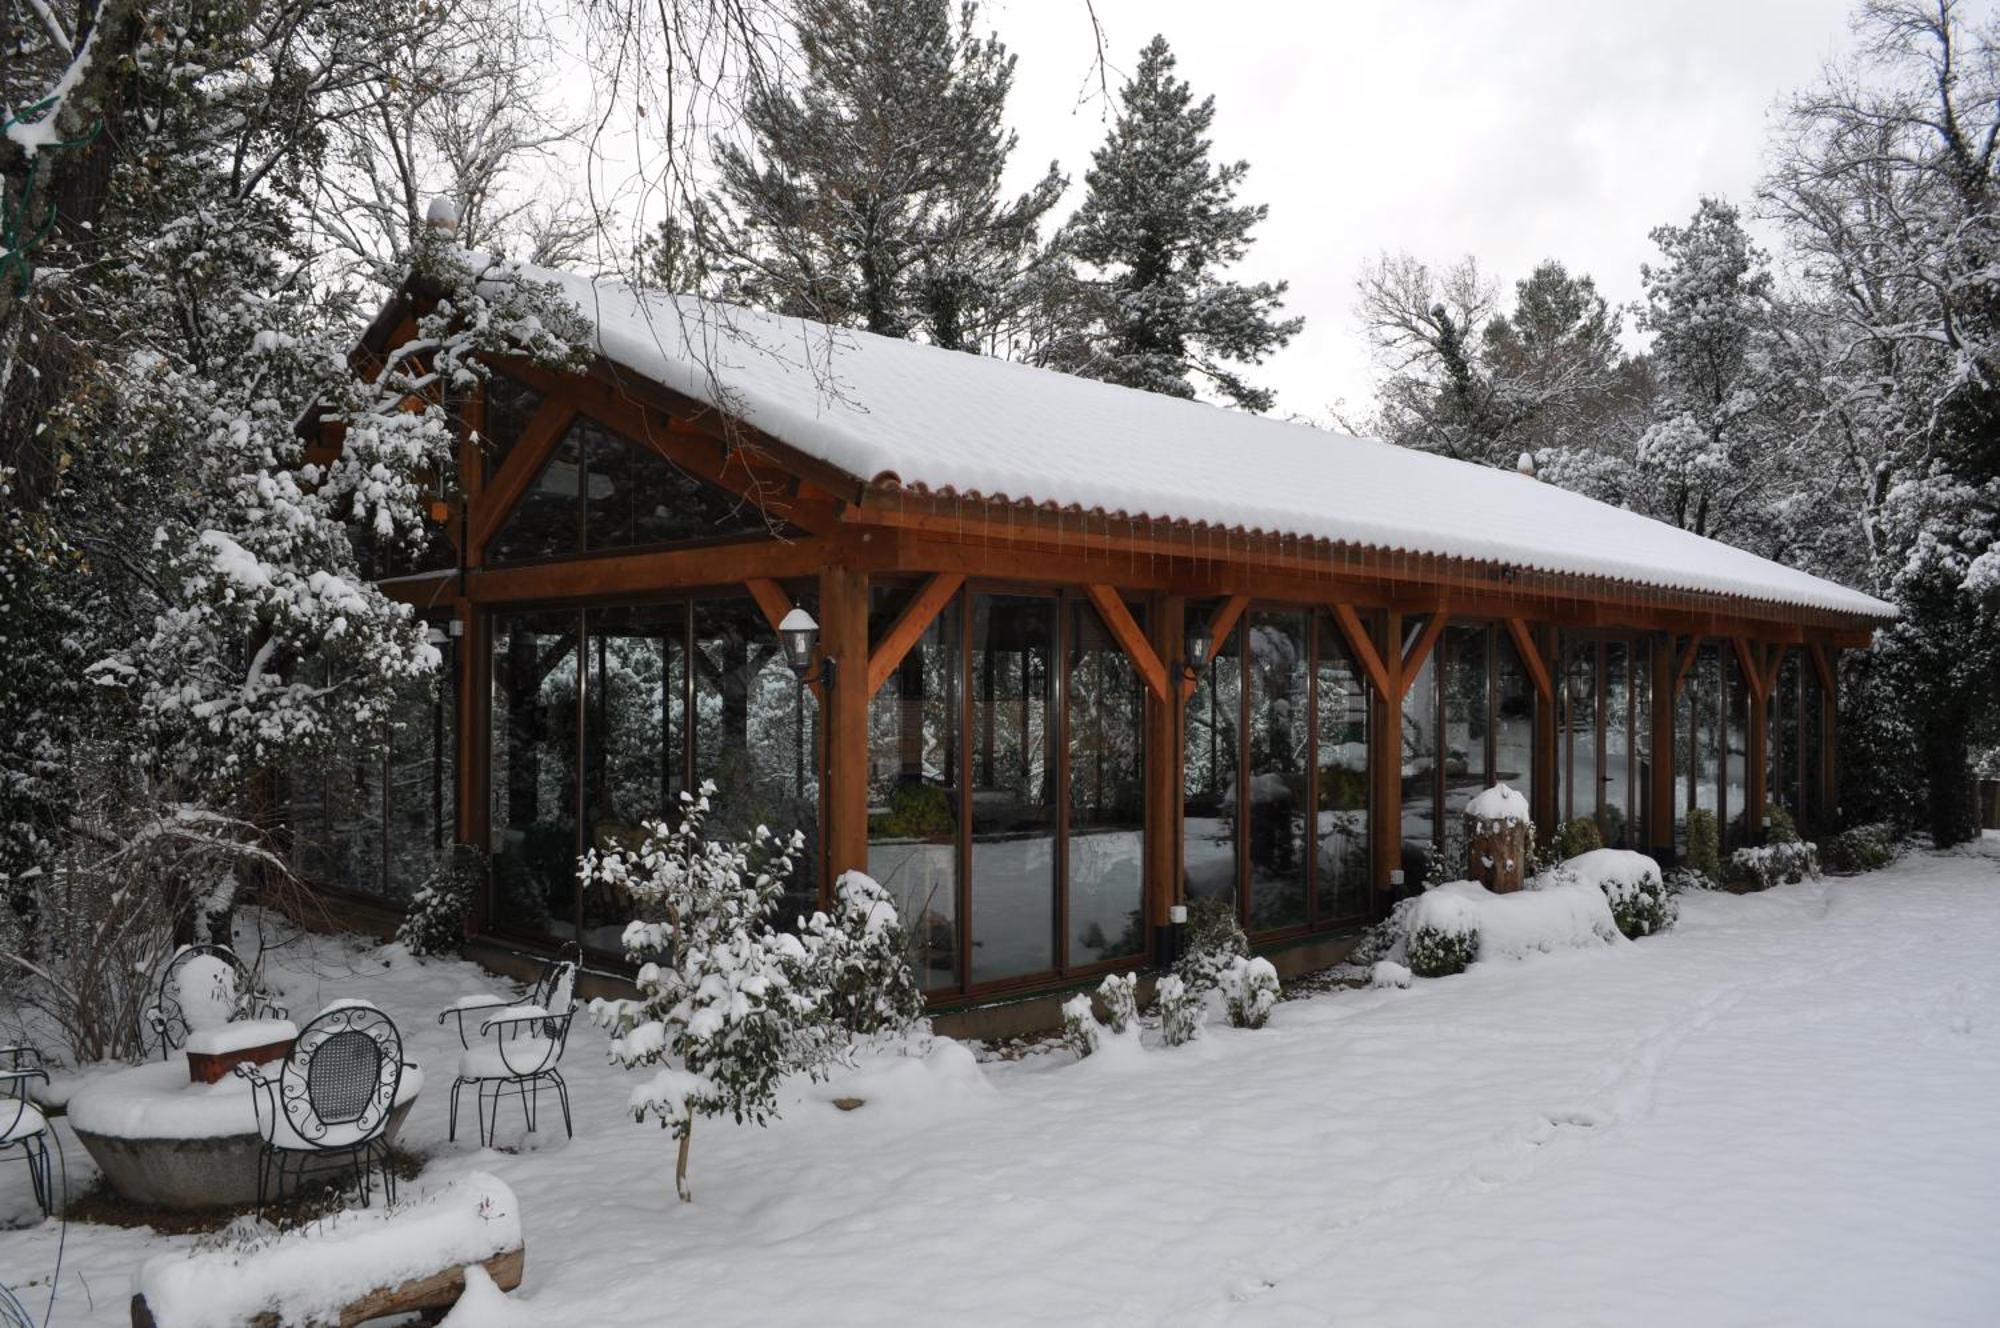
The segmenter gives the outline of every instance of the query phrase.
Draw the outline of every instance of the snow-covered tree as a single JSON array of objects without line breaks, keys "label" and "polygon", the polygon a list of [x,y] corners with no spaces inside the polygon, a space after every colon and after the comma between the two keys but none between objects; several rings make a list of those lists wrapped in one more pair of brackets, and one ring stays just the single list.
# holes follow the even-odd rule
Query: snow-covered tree
[{"label": "snow-covered tree", "polygon": [[839,324],[969,351],[990,348],[1024,299],[1024,279],[1039,260],[1038,224],[1060,195],[1065,180],[1054,165],[1029,191],[1008,199],[1000,179],[1017,138],[1002,122],[1015,61],[995,36],[977,36],[978,6],[942,0],[802,0],[797,31],[801,70],[797,88],[772,79],[755,85],[743,110],[748,143],[718,137],[714,146],[720,185],[692,226],[706,266],[726,291],[756,304]]},{"label": "snow-covered tree", "polygon": [[1120,91],[1121,111],[1086,176],[1087,196],[1058,239],[1064,255],[1077,267],[1050,277],[1042,286],[1044,305],[1032,358],[1050,368],[1184,398],[1206,389],[1247,410],[1269,410],[1274,396],[1244,379],[1239,366],[1256,365],[1295,336],[1304,320],[1280,318],[1287,283],[1238,282],[1224,274],[1248,254],[1254,228],[1267,216],[1267,206],[1236,203],[1249,163],[1213,164],[1208,136],[1215,110],[1212,96],[1196,103],[1188,83],[1175,77],[1176,60],[1163,37],[1156,36],[1141,52],[1138,69]]}]

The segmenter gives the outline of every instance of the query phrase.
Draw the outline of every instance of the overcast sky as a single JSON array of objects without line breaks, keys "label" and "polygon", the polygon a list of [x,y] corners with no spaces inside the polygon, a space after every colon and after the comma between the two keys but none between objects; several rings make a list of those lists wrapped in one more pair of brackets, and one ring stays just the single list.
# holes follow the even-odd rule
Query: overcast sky
[{"label": "overcast sky", "polygon": [[[1154,31],[1166,35],[1197,95],[1214,94],[1217,159],[1246,158],[1252,166],[1242,198],[1271,207],[1245,272],[1291,283],[1289,310],[1307,318],[1304,333],[1252,376],[1279,389],[1278,411],[1326,419],[1334,405],[1365,415],[1374,374],[1355,314],[1353,284],[1363,261],[1386,248],[1441,263],[1470,252],[1508,287],[1544,257],[1559,257],[1620,303],[1635,299],[1653,225],[1686,219],[1704,192],[1748,203],[1759,176],[1771,108],[1847,47],[1851,0],[1520,0],[1275,3],[1271,0],[1097,0],[1115,86]],[[1054,157],[1073,177],[1061,214],[1081,200],[1083,174],[1106,125],[1090,69],[1093,41],[1084,0],[987,0],[986,17],[1019,58],[1010,112],[1021,138],[1013,168],[1024,184]]]}]

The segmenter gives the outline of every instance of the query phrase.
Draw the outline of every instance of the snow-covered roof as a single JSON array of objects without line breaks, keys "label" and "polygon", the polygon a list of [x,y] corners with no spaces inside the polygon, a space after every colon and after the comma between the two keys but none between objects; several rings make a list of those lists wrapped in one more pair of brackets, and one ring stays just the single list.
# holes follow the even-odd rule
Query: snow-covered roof
[{"label": "snow-covered roof", "polygon": [[865,482],[895,481],[918,490],[1341,542],[1369,549],[1433,555],[1884,619],[1897,612],[1878,598],[1523,475],[1210,405],[1116,386],[1038,368],[732,306],[636,289],[619,281],[509,263],[511,273],[560,286],[597,328],[599,354],[618,366],[726,411],[788,445]]}]

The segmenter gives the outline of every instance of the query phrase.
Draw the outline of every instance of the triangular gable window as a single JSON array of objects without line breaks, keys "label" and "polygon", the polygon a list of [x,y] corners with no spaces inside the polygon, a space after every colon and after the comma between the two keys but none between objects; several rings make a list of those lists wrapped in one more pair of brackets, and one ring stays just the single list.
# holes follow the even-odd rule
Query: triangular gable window
[{"label": "triangular gable window", "polygon": [[769,524],[753,504],[705,483],[656,452],[580,415],[555,447],[540,476],[519,501],[491,548],[490,562],[507,563],[606,550],[639,548],[772,533]]}]

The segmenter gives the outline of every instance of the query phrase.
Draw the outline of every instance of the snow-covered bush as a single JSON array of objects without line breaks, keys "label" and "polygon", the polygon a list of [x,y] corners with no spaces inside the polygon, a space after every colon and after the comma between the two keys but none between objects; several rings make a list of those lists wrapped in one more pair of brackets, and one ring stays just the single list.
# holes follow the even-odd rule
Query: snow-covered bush
[{"label": "snow-covered bush", "polygon": [[485,855],[472,845],[457,844],[444,853],[427,880],[414,892],[407,912],[395,936],[413,956],[458,955],[463,949],[466,920],[477,890],[486,873]]},{"label": "snow-covered bush", "polygon": [[1555,847],[1556,856],[1564,862],[1603,848],[1603,841],[1599,826],[1593,817],[1579,817],[1563,823],[1558,831]]},{"label": "snow-covered bush", "polygon": [[712,842],[703,834],[715,785],[705,781],[698,795],[683,794],[680,824],[646,822],[639,842],[585,854],[582,879],[630,898],[638,916],[623,933],[627,956],[637,964],[638,999],[592,1001],[591,1015],[611,1032],[611,1058],[629,1067],[656,1067],[653,1076],[633,1092],[630,1103],[636,1119],[655,1118],[677,1138],[676,1192],[686,1201],[688,1149],[695,1117],[719,1115],[763,1125],[777,1115],[777,1084],[788,1074],[820,1075],[851,1046],[850,1021],[881,1029],[905,1010],[908,996],[891,991],[879,1002],[853,990],[856,974],[886,972],[880,952],[894,941],[894,915],[872,880],[854,875],[843,878],[841,906],[832,917],[816,913],[794,936],[769,925],[803,841],[799,833],[782,842],[761,825],[745,842]]},{"label": "snow-covered bush", "polygon": [[1407,988],[1411,986],[1414,975],[1407,966],[1388,960],[1381,960],[1373,963],[1370,969],[1369,984],[1372,988],[1380,989],[1395,988]]},{"label": "snow-covered bush", "polygon": [[1066,1000],[1061,1008],[1064,1044],[1080,1059],[1088,1057],[1098,1049],[1100,1035],[1100,1027],[1095,1017],[1089,995],[1079,993]]},{"label": "snow-covered bush", "polygon": [[1205,993],[1191,988],[1178,974],[1168,973],[1159,979],[1156,989],[1156,1006],[1160,1017],[1163,1040],[1167,1046],[1184,1045],[1199,1036],[1205,1007]]},{"label": "snow-covered bush", "polygon": [[1461,971],[1472,962],[1623,942],[1603,890],[1566,872],[1552,871],[1537,879],[1534,888],[1497,895],[1470,881],[1450,882],[1423,893],[1406,916],[1405,962],[1416,976],[1441,976]]},{"label": "snow-covered bush", "polygon": [[1730,857],[1727,877],[1731,884],[1758,890],[1767,889],[1779,883],[1797,883],[1807,878],[1818,879],[1821,873],[1817,848],[1809,842],[1791,841],[1739,848]]},{"label": "snow-covered bush", "polygon": [[1173,971],[1198,997],[1215,988],[1233,959],[1250,955],[1250,947],[1238,921],[1233,903],[1224,900],[1198,899],[1189,903],[1189,920],[1185,948],[1173,964]]},{"label": "snow-covered bush", "polygon": [[1824,871],[1844,875],[1872,871],[1888,865],[1896,857],[1896,840],[1890,826],[1879,824],[1849,827],[1827,838],[1821,846],[1821,863]]},{"label": "snow-covered bush", "polygon": [[1137,975],[1128,973],[1124,975],[1108,974],[1098,986],[1098,995],[1104,1004],[1107,1012],[1107,1026],[1115,1035],[1123,1035],[1135,1025],[1137,1006]]},{"label": "snow-covered bush", "polygon": [[1240,956],[1221,974],[1220,985],[1231,1024],[1237,1028],[1262,1029],[1279,998],[1280,983],[1274,966],[1265,958],[1244,958]]},{"label": "snow-covered bush", "polygon": [[848,871],[835,882],[835,914],[816,913],[801,922],[800,931],[816,961],[815,966],[826,989],[830,1016],[850,1033],[865,1036],[903,1034],[924,1020],[925,999],[909,961],[910,943],[888,892],[875,879],[860,871]]},{"label": "snow-covered bush", "polygon": [[1777,803],[1768,803],[1765,808],[1766,842],[1781,843],[1798,842],[1802,839],[1795,820],[1787,809]]},{"label": "snow-covered bush", "polygon": [[1417,906],[1419,896],[1412,896],[1394,902],[1387,916],[1362,935],[1348,955],[1348,962],[1363,968],[1384,960],[1400,962],[1404,959],[1410,928],[1410,916]]},{"label": "snow-covered bush", "polygon": [[1465,930],[1446,930],[1434,924],[1421,924],[1409,934],[1406,950],[1408,970],[1416,976],[1430,978],[1462,973],[1476,958],[1479,946],[1479,936],[1475,925],[1469,924]]},{"label": "snow-covered bush", "polygon": [[1719,828],[1714,812],[1704,808],[1694,808],[1688,812],[1686,820],[1687,849],[1685,865],[1716,884],[1723,880],[1720,850]]},{"label": "snow-covered bush", "polygon": [[1632,851],[1600,848],[1566,861],[1561,869],[1565,877],[1597,886],[1604,893],[1619,931],[1628,938],[1635,939],[1664,931],[1678,919],[1678,906],[1669,893],[1657,863],[1650,856]]}]

